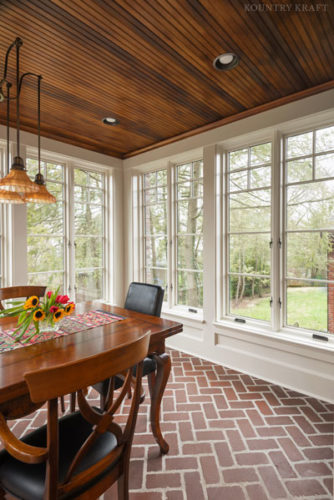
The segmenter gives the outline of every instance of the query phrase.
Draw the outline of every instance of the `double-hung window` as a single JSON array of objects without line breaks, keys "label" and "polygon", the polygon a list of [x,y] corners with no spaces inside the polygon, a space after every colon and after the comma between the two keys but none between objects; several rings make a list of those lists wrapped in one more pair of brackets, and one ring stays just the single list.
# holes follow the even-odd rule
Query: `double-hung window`
[{"label": "double-hung window", "polygon": [[203,307],[203,160],[199,160],[177,165],[171,165],[167,168],[148,173],[143,175],[142,203],[143,211],[143,272],[140,277],[145,282],[160,285],[165,288],[165,300],[169,307],[178,306],[195,312]]}]

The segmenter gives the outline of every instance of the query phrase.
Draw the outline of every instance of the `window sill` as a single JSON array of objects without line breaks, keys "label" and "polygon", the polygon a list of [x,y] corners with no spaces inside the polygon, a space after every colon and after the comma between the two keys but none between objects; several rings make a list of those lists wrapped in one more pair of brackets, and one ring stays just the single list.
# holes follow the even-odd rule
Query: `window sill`
[{"label": "window sill", "polygon": [[185,309],[179,307],[175,307],[170,309],[166,307],[165,309],[163,306],[162,310],[162,314],[167,316],[171,316],[179,318],[183,318],[190,321],[203,324],[205,322],[203,318],[203,311],[199,309],[198,313],[190,313]]},{"label": "window sill", "polygon": [[269,328],[262,328],[257,325],[247,324],[247,323],[242,326],[234,323],[233,320],[225,319],[223,320],[218,320],[213,323],[214,326],[222,328],[226,328],[243,333],[249,333],[256,336],[256,341],[260,341],[261,336],[273,341],[277,340],[296,345],[315,349],[324,352],[334,352],[334,336],[327,341],[316,340],[312,338],[312,334],[304,331],[297,331],[287,328],[285,328],[279,331],[274,331]]}]

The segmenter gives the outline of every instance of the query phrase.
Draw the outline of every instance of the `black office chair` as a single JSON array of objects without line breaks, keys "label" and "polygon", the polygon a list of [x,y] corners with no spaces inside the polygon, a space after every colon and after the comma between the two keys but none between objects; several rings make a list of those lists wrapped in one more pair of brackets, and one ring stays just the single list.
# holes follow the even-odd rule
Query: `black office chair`
[{"label": "black office chair", "polygon": [[[129,286],[124,308],[130,310],[158,317],[160,317],[163,302],[164,290],[161,286],[137,282],[132,282]],[[152,355],[144,359],[143,370],[143,376],[147,376],[154,377],[157,367],[156,361]],[[109,389],[110,379],[107,379],[92,386],[101,394],[101,407],[103,409]],[[122,386],[124,380],[120,377],[115,377],[114,383],[116,389]],[[144,399],[144,395],[142,395],[141,403]]]}]

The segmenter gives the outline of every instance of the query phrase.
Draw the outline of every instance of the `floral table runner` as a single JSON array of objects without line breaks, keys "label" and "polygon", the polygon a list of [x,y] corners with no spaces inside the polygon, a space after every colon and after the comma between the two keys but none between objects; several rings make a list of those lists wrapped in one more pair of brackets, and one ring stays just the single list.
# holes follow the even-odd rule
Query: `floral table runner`
[{"label": "floral table runner", "polygon": [[90,329],[96,327],[120,321],[125,319],[125,317],[101,310],[95,310],[73,316],[69,316],[62,320],[58,331],[54,332],[50,332],[32,337],[28,342],[24,342],[31,334],[34,328],[35,327],[30,327],[19,342],[15,342],[14,337],[15,328],[4,330],[0,330],[0,353],[7,351],[12,350],[45,341],[50,339],[68,335]]}]

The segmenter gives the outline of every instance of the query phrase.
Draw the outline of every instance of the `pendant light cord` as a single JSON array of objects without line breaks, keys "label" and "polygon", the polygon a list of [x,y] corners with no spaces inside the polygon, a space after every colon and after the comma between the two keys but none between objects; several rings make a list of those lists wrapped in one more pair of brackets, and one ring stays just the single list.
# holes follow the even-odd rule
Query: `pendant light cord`
[{"label": "pendant light cord", "polygon": [[9,141],[10,137],[10,89],[11,85],[8,81],[6,85],[7,89],[7,118],[6,116],[7,133],[7,174],[9,174],[10,168],[10,164],[9,153],[10,145]]},{"label": "pendant light cord", "polygon": [[41,112],[40,113],[41,108],[40,104],[41,98],[41,81],[42,77],[40,74],[38,77],[38,172],[40,175],[41,171],[41,150],[40,145],[41,141],[40,134]]},{"label": "pendant light cord", "polygon": [[16,109],[17,117],[16,115],[17,137],[17,157],[20,157],[20,77],[19,72],[20,68],[19,63],[20,65],[19,56],[19,51],[22,44],[22,40],[18,39],[16,41],[16,80],[17,96],[16,105],[17,103]]}]

